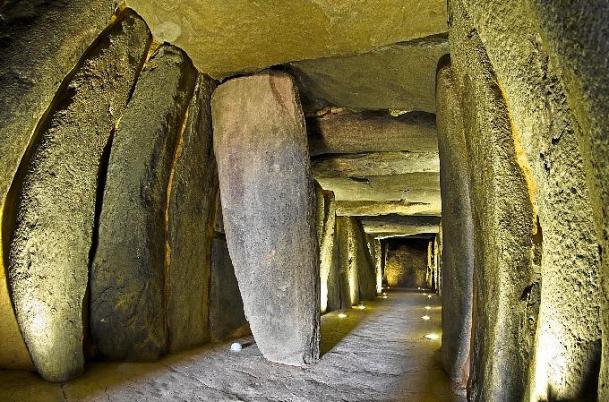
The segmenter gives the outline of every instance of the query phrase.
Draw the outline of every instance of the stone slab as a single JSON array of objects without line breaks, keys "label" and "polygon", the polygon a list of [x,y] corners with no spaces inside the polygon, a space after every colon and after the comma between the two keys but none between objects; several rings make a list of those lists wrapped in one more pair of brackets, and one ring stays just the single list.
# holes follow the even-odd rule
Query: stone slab
[{"label": "stone slab", "polygon": [[336,211],[337,215],[342,216],[374,216],[396,214],[394,215],[413,216],[441,216],[441,199],[435,196],[433,200],[413,202],[405,201],[389,201],[385,202],[377,201],[343,201],[337,202]]},{"label": "stone slab", "polygon": [[168,345],[165,308],[166,302],[166,209],[168,198],[167,192],[176,146],[187,108],[195,85],[196,71],[182,51],[164,44],[148,62],[137,83],[131,100],[118,128],[112,145],[99,224],[99,240],[91,272],[91,335],[100,358],[116,360],[155,360],[166,352]]},{"label": "stone slab", "polygon": [[434,205],[440,205],[440,180],[439,173],[431,172],[418,172],[397,175],[330,177],[315,179],[325,190],[334,192],[337,201],[365,201],[388,202],[415,203],[426,203]]},{"label": "stone slab", "polygon": [[243,298],[245,311],[258,347],[268,360],[291,365],[304,365],[317,361],[319,354],[319,280],[318,252],[315,224],[315,204],[304,118],[292,79],[286,73],[264,72],[255,75],[230,80],[219,86],[213,97],[214,147],[218,165],[224,223],[229,250]]},{"label": "stone slab", "polygon": [[355,153],[378,152],[437,152],[437,144],[435,118],[432,114],[414,112],[395,117],[383,112],[367,112],[353,113],[344,111],[339,113],[327,113],[321,116],[307,118],[307,127],[309,134],[309,145],[311,155]]},{"label": "stone slab", "polygon": [[435,112],[435,74],[439,59],[450,52],[447,35],[437,35],[375,49],[367,53],[355,55],[307,60],[290,64],[298,81],[300,91],[303,95],[304,110],[318,110],[326,106],[339,106],[362,110],[392,110]]},{"label": "stone slab", "polygon": [[451,67],[447,65],[438,70],[437,103],[438,136],[440,155],[442,159],[441,181],[442,195],[442,231],[443,235],[442,252],[442,297],[443,303],[442,362],[450,378],[462,389],[466,388],[469,375],[470,344],[472,321],[474,255],[472,211],[470,201],[470,183],[468,157],[464,132],[460,93],[458,92]]},{"label": "stone slab", "polygon": [[135,9],[148,23],[158,41],[173,43],[187,52],[199,70],[218,79],[238,72],[258,70],[291,61],[358,53],[388,44],[447,32],[446,3],[442,0],[388,0],[340,1],[324,0],[320,1],[296,0],[284,2],[253,2],[244,0],[228,2],[211,2],[204,0],[183,0],[170,2],[163,0],[128,0],[127,5]]},{"label": "stone slab", "polygon": [[24,161],[24,170],[11,190],[16,202],[14,229],[10,248],[9,279],[18,320],[32,359],[41,376],[50,381],[65,381],[81,374],[84,369],[83,341],[87,306],[86,295],[89,273],[90,253],[94,240],[94,226],[100,177],[104,168],[104,158],[115,124],[125,109],[132,86],[147,53],[150,35],[145,23],[132,12],[126,14],[88,51],[66,86],[57,96],[51,107],[48,118],[41,126],[31,153]]},{"label": "stone slab", "polygon": [[[62,84],[85,52],[108,24],[113,14],[112,0],[78,0],[67,2],[49,2],[45,0],[36,0],[25,2],[13,0],[3,2],[2,15],[0,22],[0,35],[2,39],[2,50],[0,54],[0,136],[0,208],[4,214],[12,214],[15,208],[11,204],[5,206],[7,194],[37,125],[45,113]],[[0,239],[1,266],[0,273],[0,337],[3,341],[0,350],[0,367],[8,369],[33,369],[32,363],[19,329],[9,295],[5,262],[8,258],[7,239]]]},{"label": "stone slab", "polygon": [[325,156],[316,157],[312,161],[312,172],[315,178],[335,177],[395,175],[422,172],[440,172],[440,161],[438,153],[428,152],[409,152],[386,152],[359,154],[352,154]]},{"label": "stone slab", "polygon": [[168,221],[167,244],[169,256],[166,269],[167,319],[169,350],[173,352],[184,350],[203,344],[209,339],[208,320],[208,310],[210,267],[210,250],[213,231],[213,213],[217,189],[217,174],[213,152],[211,118],[211,95],[216,86],[215,82],[207,76],[199,74],[193,96],[188,109],[188,116],[183,133],[178,142],[170,183],[170,191],[167,215]]}]

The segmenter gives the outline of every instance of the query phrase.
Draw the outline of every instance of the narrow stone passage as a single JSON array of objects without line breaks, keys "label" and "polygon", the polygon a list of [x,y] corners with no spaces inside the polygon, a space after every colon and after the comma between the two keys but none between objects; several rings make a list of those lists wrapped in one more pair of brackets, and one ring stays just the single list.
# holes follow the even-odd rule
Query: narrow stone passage
[{"label": "narrow stone passage", "polygon": [[[366,303],[364,310],[353,309],[345,312],[348,317],[340,318],[337,311],[324,315],[322,319],[321,361],[307,369],[275,364],[264,359],[251,338],[240,339],[246,346],[240,353],[230,352],[230,343],[216,344],[185,353],[174,355],[155,363],[95,363],[77,380],[61,385],[44,382],[30,372],[0,371],[0,401],[247,401],[427,401],[450,402],[463,400],[452,394],[447,377],[441,369],[437,354],[440,344],[441,307],[437,295],[428,298],[427,293],[391,289],[388,293],[388,298]],[[437,335],[437,339],[425,338],[430,335]],[[426,314],[430,320],[422,319]]]}]

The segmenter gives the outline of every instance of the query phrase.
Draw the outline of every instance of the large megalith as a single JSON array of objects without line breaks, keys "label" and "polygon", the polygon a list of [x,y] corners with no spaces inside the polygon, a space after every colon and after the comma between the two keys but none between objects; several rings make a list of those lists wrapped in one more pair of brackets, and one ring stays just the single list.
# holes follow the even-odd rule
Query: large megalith
[{"label": "large megalith", "polygon": [[[113,0],[83,0],[61,1],[31,0],[25,1],[0,1],[1,10],[0,27],[1,46],[0,57],[0,162],[0,208],[6,214],[13,213],[13,206],[7,200],[7,194],[35,130],[61,86],[99,35],[107,26],[113,14]],[[4,236],[0,245],[0,337],[2,344],[0,351],[0,367],[7,369],[32,369],[32,363],[16,320],[8,289],[7,266],[9,251],[6,244],[9,239]]]},{"label": "large megalith", "polygon": [[374,300],[376,297],[376,275],[374,265],[367,241],[365,232],[360,221],[356,219],[354,222],[353,245],[355,252],[356,267],[358,278],[360,299],[365,300]]},{"label": "large megalith", "polygon": [[10,245],[9,280],[19,324],[34,364],[41,375],[49,381],[64,381],[80,374],[84,366],[83,343],[84,332],[83,313],[87,288],[90,250],[92,246],[99,171],[102,164],[103,156],[115,124],[125,108],[130,91],[147,50],[150,36],[144,22],[129,12],[88,52],[68,84],[57,96],[47,120],[43,124],[31,153],[26,158],[10,193],[17,201],[12,224],[14,231]]},{"label": "large megalith", "polygon": [[336,216],[336,236],[337,248],[336,252],[337,258],[336,264],[338,265],[337,271],[338,287],[338,298],[340,301],[340,308],[348,308],[359,303],[360,299],[359,294],[359,276],[357,271],[354,227],[356,224],[356,219],[351,217]]},{"label": "large megalith", "polygon": [[228,246],[243,299],[245,312],[258,346],[264,356],[271,361],[294,365],[302,365],[316,361],[319,354],[319,275],[315,204],[304,118],[293,81],[289,75],[277,72],[264,72],[255,75],[231,80],[218,87],[212,99],[212,111],[214,130],[214,147],[218,165],[224,224]]},{"label": "large megalith", "polygon": [[439,69],[436,88],[438,139],[442,168],[441,173],[442,203],[442,230],[445,235],[442,252],[442,277],[441,281],[444,285],[442,296],[443,303],[442,362],[451,379],[462,389],[466,387],[469,374],[469,362],[472,319],[474,253],[472,215],[470,203],[470,187],[468,157],[465,138],[460,95],[456,87],[451,67],[447,65]]},{"label": "large megalith", "polygon": [[115,135],[111,151],[99,224],[98,244],[91,272],[91,311],[90,322],[92,339],[101,358],[119,360],[147,360],[156,359],[167,350],[166,295],[167,220],[168,189],[176,146],[196,80],[196,71],[184,53],[170,46],[162,46],[147,64],[138,81],[131,100]]},{"label": "large megalith", "polygon": [[[323,213],[319,213],[318,218],[321,222],[318,221],[318,233],[320,252],[320,296],[321,303],[320,307],[322,313],[331,310],[336,309],[336,303],[332,300],[336,299],[338,281],[337,280],[337,264],[335,264],[336,246],[335,224],[336,218],[336,204],[333,193],[327,191],[319,190],[317,195],[318,199],[318,208],[323,208]],[[319,202],[321,198],[324,202]]]},{"label": "large megalith", "polygon": [[210,247],[213,233],[211,229],[217,184],[217,175],[213,153],[211,129],[211,95],[216,85],[212,79],[204,75],[199,75],[195,91],[188,110],[188,118],[182,135],[178,143],[174,165],[171,175],[169,201],[167,208],[167,251],[166,266],[167,323],[169,343],[169,350],[173,352],[188,349],[203,343],[209,338],[208,323],[208,312],[210,269]]}]

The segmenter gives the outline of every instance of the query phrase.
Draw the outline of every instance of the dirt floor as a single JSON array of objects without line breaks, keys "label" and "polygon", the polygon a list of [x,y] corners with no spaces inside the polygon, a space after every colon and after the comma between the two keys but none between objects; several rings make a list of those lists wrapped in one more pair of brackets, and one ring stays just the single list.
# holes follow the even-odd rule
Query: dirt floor
[{"label": "dirt floor", "polygon": [[[322,358],[318,364],[306,369],[273,364],[264,360],[251,337],[240,339],[245,346],[241,352],[230,352],[230,343],[214,344],[185,353],[173,355],[155,363],[92,363],[81,378],[65,384],[50,384],[39,379],[34,373],[0,371],[0,401],[36,402],[75,401],[337,401],[365,401],[462,402],[465,398],[454,395],[439,362],[441,308],[437,296],[428,297],[427,293],[390,290],[387,298],[365,303],[366,309],[344,311],[346,318],[340,318],[337,311],[322,317]],[[430,320],[422,319],[427,314]]]}]

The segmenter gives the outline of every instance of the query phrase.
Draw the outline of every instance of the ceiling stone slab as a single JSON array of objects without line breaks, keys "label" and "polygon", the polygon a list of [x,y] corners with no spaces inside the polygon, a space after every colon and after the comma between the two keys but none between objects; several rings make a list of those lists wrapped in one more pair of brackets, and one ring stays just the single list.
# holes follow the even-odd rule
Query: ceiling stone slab
[{"label": "ceiling stone slab", "polygon": [[240,72],[260,70],[269,66],[293,61],[359,53],[390,44],[447,32],[446,0],[360,0],[356,1],[312,0],[275,1],[265,0],[127,0],[127,5],[139,13],[148,23],[157,41],[171,43],[185,50],[199,70],[217,79]]},{"label": "ceiling stone slab", "polygon": [[337,201],[375,201],[379,202],[394,201],[417,202],[440,202],[439,173],[411,173],[409,174],[380,176],[320,178],[316,179],[324,190],[333,191]]},{"label": "ceiling stone slab", "polygon": [[366,233],[377,236],[381,235],[385,236],[392,235],[411,235],[435,233],[439,233],[440,217],[406,216],[389,215],[389,216],[368,217],[360,219]]},{"label": "ceiling stone slab", "polygon": [[428,202],[411,202],[403,201],[383,202],[361,201],[342,201],[336,203],[336,214],[339,216],[375,216],[393,214],[407,216],[441,216],[441,199],[435,199]]},{"label": "ceiling stone slab", "polygon": [[352,154],[325,156],[319,157],[312,160],[312,173],[314,177],[319,178],[330,177],[396,175],[420,172],[432,172],[439,173],[440,164],[438,152],[413,152],[405,151],[403,152],[391,152],[360,154]]},{"label": "ceiling stone slab", "polygon": [[377,234],[373,237],[378,240],[397,239],[402,239],[406,240],[415,239],[424,239],[431,240],[436,236],[438,232],[432,233],[426,233],[404,234],[397,234],[387,233]]},{"label": "ceiling stone slab", "polygon": [[439,59],[449,52],[447,35],[437,35],[432,37],[424,38],[409,42],[400,43],[374,50],[364,54],[341,57],[336,57],[290,63],[297,79],[305,110],[312,110],[331,105],[367,110],[395,109],[399,110],[435,112],[435,77]]},{"label": "ceiling stone slab", "polygon": [[401,151],[416,152],[438,152],[436,125],[434,115],[420,112],[407,113],[398,117],[393,117],[388,114],[375,112],[351,113],[329,113],[320,117],[306,119],[309,133],[309,146],[311,155],[355,153],[378,152],[397,152]]}]

